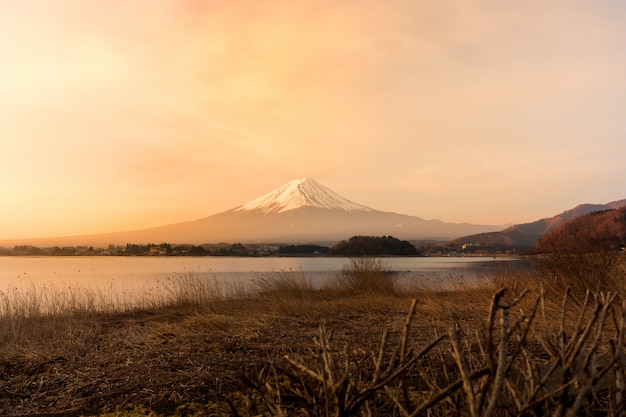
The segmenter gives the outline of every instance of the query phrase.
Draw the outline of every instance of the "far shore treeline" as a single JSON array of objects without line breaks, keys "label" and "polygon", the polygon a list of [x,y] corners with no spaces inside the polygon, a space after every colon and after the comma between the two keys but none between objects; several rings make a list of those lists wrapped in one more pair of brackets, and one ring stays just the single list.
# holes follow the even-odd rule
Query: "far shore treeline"
[{"label": "far shore treeline", "polygon": [[[415,247],[412,243],[389,236],[376,237],[372,236],[355,236],[331,246],[312,244],[258,244],[226,243],[197,245],[160,243],[161,244],[140,244],[110,245],[105,248],[101,248],[90,246],[57,246],[41,248],[33,245],[18,245],[11,248],[0,248],[0,256],[249,256],[253,257],[270,256],[417,256],[426,255]],[[446,254],[456,254],[457,250],[446,250]],[[442,247],[437,247],[440,255]]]}]

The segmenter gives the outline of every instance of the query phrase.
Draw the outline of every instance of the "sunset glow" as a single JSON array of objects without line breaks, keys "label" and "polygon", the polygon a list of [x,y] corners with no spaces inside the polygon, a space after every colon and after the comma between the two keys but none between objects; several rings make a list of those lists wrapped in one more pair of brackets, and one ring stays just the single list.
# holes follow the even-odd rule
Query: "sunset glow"
[{"label": "sunset glow", "polygon": [[603,203],[626,198],[626,7],[620,1],[525,2],[464,2],[280,0],[257,1],[163,0],[129,2],[93,0],[0,0],[0,240],[124,231],[196,219],[231,209],[294,179],[311,177],[352,201],[376,209],[453,222],[504,224],[529,222],[556,214],[581,203]]}]

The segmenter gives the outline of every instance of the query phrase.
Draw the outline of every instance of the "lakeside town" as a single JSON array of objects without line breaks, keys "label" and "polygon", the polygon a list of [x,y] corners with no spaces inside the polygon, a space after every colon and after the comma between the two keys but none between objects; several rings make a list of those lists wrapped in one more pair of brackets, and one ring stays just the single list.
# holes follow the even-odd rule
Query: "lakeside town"
[{"label": "lakeside town", "polygon": [[[189,244],[171,244],[167,243],[153,244],[129,244],[123,245],[116,245],[112,244],[105,247],[83,246],[67,246],[39,247],[32,245],[17,245],[11,248],[0,247],[0,256],[238,256],[255,257],[278,256],[330,256],[353,255],[353,253],[341,253],[330,246],[311,244],[258,244],[226,243],[197,245]],[[414,251],[397,253],[387,253],[383,250],[366,255],[428,256],[484,256],[503,255],[508,256],[526,253],[530,248],[508,246],[488,245],[447,242],[413,242]]]}]

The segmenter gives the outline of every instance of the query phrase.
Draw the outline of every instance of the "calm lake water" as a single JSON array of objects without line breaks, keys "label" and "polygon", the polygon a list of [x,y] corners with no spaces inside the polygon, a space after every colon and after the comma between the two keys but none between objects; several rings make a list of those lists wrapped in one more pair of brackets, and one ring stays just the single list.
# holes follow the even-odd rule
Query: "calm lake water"
[{"label": "calm lake water", "polygon": [[[350,263],[350,258],[298,258],[276,257],[259,258],[239,257],[0,257],[0,293],[23,291],[63,291],[68,288],[77,291],[95,291],[126,302],[140,296],[144,297],[148,294],[161,295],[177,278],[192,275],[218,284],[223,288],[254,290],[256,282],[278,272],[301,271],[317,287],[321,287],[329,279],[339,274],[342,268]],[[487,258],[457,257],[397,258],[383,258],[386,269],[398,272],[400,279],[421,285],[430,286],[462,285],[472,283],[494,272],[519,268],[525,262],[515,258]]]}]

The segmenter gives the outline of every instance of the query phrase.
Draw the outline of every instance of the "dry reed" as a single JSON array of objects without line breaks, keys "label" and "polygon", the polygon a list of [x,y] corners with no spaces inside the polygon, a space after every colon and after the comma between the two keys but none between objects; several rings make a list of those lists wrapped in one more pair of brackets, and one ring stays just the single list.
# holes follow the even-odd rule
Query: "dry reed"
[{"label": "dry reed", "polygon": [[[626,357],[624,353],[626,305],[616,302],[616,295],[609,293],[587,294],[582,310],[572,316],[569,309],[571,301],[566,291],[558,324],[553,323],[545,311],[545,293],[540,293],[526,309],[521,302],[530,294],[526,290],[506,300],[504,288],[493,296],[484,328],[472,333],[456,324],[427,343],[419,345],[412,341],[410,335],[416,312],[416,301],[411,305],[398,342],[392,346],[387,332],[383,333],[378,351],[372,351],[360,359],[354,359],[351,354],[355,347],[346,345],[340,350],[332,346],[332,332],[322,325],[309,360],[285,356],[281,364],[273,363],[268,369],[248,376],[249,385],[257,392],[256,401],[273,416],[301,415],[306,416],[331,417],[394,415],[404,417],[450,415],[486,416],[511,415],[520,416],[533,415],[574,416],[584,414],[622,415],[626,411],[625,392]],[[234,415],[251,415],[259,411],[250,407],[255,402],[249,401],[246,409],[240,410],[231,402]],[[535,333],[534,321],[542,317],[548,332]]]},{"label": "dry reed", "polygon": [[390,295],[396,291],[395,281],[396,277],[394,273],[388,270],[386,265],[381,258],[371,257],[360,257],[356,258],[351,258],[348,264],[344,266],[338,276],[327,284],[327,289],[355,294],[367,294]]}]

